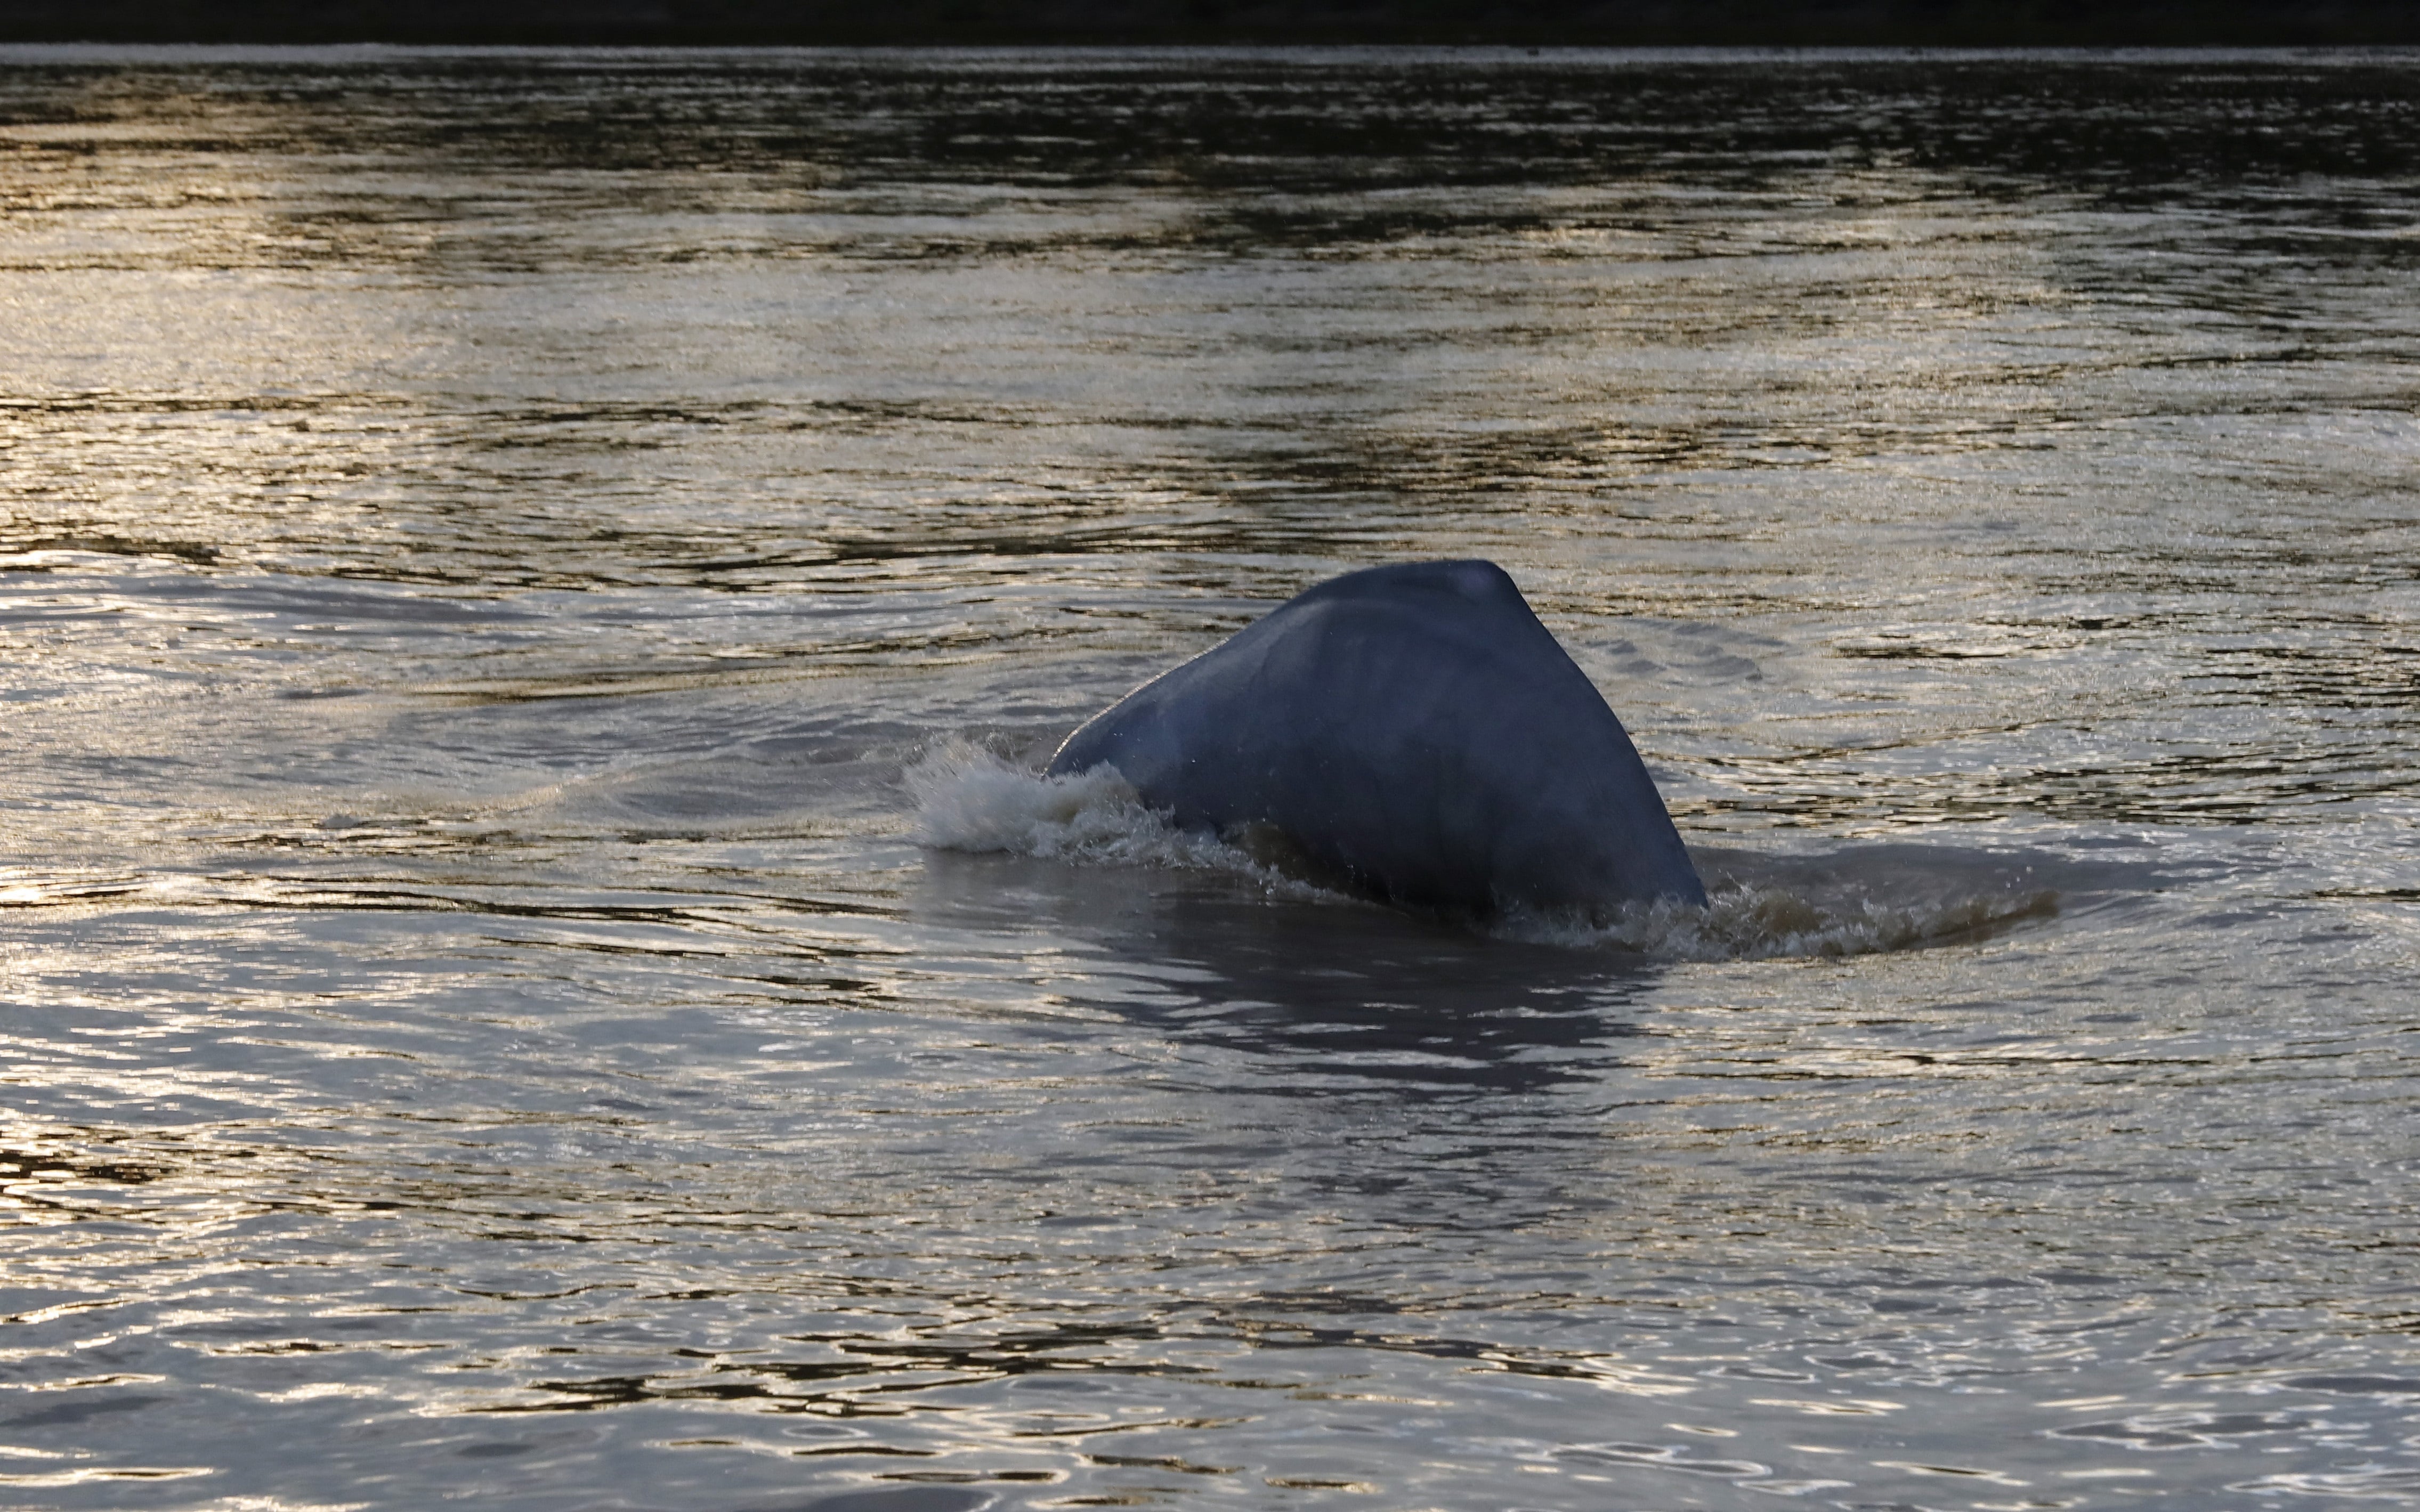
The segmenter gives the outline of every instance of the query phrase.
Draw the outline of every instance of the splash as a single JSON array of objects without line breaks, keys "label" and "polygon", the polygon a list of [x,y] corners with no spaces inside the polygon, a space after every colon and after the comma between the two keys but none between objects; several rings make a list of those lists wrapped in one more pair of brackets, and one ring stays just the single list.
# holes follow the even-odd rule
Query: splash
[{"label": "splash", "polygon": [[1004,852],[1088,864],[1144,866],[1230,874],[1258,885],[1272,895],[1301,901],[1355,902],[1285,869],[1283,858],[1248,834],[1230,840],[1177,828],[1162,811],[1152,810],[1114,768],[1103,766],[1071,776],[1043,776],[960,737],[940,740],[903,774],[918,810],[914,837],[928,847],[970,852]]},{"label": "splash", "polygon": [[[1222,837],[1180,829],[1109,766],[1068,776],[1044,776],[965,739],[940,740],[903,774],[917,809],[914,838],[934,848],[971,852],[1006,852],[1083,864],[1153,867],[1225,874],[1255,885],[1276,899],[1335,903],[1362,902],[1322,882],[1279,835],[1247,830]],[[1868,955],[1977,941],[2058,912],[2055,891],[1989,887],[1928,898],[1886,900],[1854,883],[1811,887],[1734,877],[1714,879],[1705,908],[1661,900],[1603,912],[1511,910],[1473,926],[1497,937],[1581,949],[1617,949],[1673,960],[1705,961]]]}]

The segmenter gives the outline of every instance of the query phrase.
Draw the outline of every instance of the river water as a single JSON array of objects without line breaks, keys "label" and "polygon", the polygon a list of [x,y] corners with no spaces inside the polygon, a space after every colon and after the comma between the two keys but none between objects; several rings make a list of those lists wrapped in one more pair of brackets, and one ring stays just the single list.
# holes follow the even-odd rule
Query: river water
[{"label": "river water", "polygon": [[[1494,1509],[2313,1507],[2420,1502],[2420,57],[2412,54],[950,54],[134,51],[0,52],[0,1504],[82,1508],[596,1507],[888,1512],[1125,1505]],[[1715,893],[1705,915],[1457,925],[1330,896],[1032,769],[1089,712],[1333,572],[1441,556],[1500,562],[1626,720]]]}]

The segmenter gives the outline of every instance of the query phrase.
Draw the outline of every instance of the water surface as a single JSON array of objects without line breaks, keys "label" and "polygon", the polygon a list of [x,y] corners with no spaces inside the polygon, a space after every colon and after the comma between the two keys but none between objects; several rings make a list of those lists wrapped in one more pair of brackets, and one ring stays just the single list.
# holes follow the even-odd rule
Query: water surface
[{"label": "water surface", "polygon": [[[2419,992],[2420,61],[2409,54],[989,54],[0,51],[0,1500],[63,1508],[521,1507],[945,1512],[1053,1506],[2258,1508],[2420,1501],[2414,1000]],[[1464,929],[1316,894],[998,778],[975,821],[920,812],[910,773],[991,781],[1125,688],[1337,570],[1461,555],[1501,562],[1625,718],[1712,882],[1719,918],[1645,932]]]}]

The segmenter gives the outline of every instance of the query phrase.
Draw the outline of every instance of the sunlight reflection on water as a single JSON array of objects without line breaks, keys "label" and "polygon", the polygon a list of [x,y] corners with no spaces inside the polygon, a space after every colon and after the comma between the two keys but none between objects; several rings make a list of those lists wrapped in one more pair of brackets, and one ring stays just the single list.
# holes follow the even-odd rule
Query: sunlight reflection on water
[{"label": "sunlight reflection on water", "polygon": [[[2415,80],[2402,55],[1026,54],[218,53],[0,50],[0,1489],[54,1506],[551,1505],[913,1512],[1145,1503],[1475,1507],[2282,1506],[2290,1498],[2414,1500],[2409,1014],[2420,926],[2413,848]],[[1379,560],[1476,555],[1500,561],[1622,715],[1753,949],[1460,931],[1170,853],[1126,866],[925,849],[903,773],[953,740],[1027,763],[1107,700],[1326,574]]]}]

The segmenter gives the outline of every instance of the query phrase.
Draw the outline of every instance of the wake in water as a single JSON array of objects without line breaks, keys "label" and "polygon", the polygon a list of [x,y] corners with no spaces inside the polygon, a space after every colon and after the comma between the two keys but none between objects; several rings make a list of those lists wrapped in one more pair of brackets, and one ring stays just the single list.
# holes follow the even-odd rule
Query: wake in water
[{"label": "wake in water", "polygon": [[[939,849],[1016,854],[1082,864],[1137,866],[1220,873],[1255,884],[1275,899],[1340,903],[1362,901],[1318,875],[1277,836],[1249,832],[1224,837],[1178,829],[1110,767],[1059,778],[1045,776],[961,738],[939,741],[904,774],[917,805],[916,840]],[[1708,876],[1709,904],[1703,908],[1664,901],[1590,915],[1513,910],[1474,925],[1500,937],[1578,948],[1621,948],[1664,958],[1699,961],[1859,955],[1974,941],[2057,913],[2057,893],[2050,888],[1998,886],[1887,902],[1856,879],[1829,876],[1817,885],[1792,886],[1715,872]]]}]

